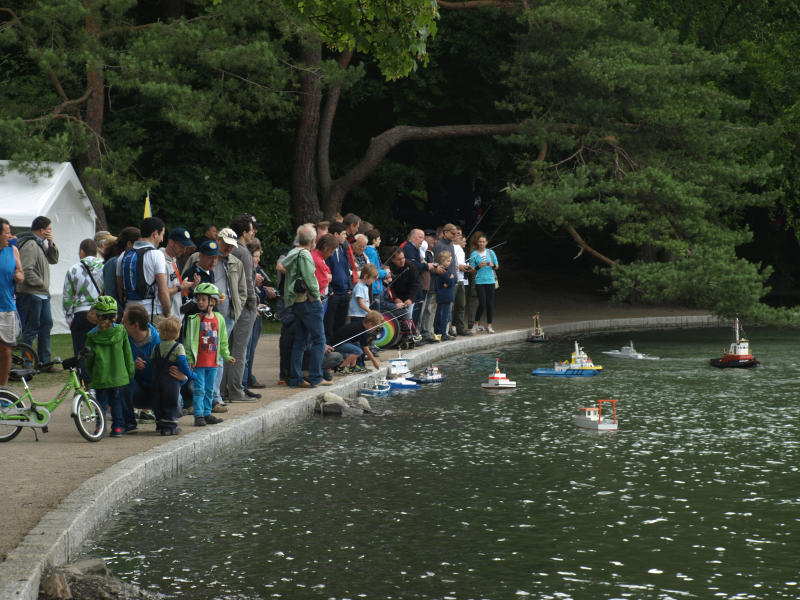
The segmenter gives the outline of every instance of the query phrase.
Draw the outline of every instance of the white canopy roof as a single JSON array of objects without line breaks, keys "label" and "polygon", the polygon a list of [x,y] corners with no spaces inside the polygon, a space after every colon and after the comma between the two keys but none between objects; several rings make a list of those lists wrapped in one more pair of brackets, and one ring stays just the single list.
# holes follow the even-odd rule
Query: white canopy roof
[{"label": "white canopy roof", "polygon": [[[45,163],[52,171],[52,175],[39,176],[34,179],[16,170],[7,171],[5,175],[0,177],[0,217],[6,218],[15,229],[28,230],[36,216],[45,216],[52,220],[53,236],[60,253],[59,262],[50,268],[51,311],[54,323],[53,333],[68,333],[61,304],[64,279],[69,268],[79,260],[78,252],[80,243],[83,239],[94,237],[96,216],[88,197],[71,163]],[[7,167],[9,161],[0,161],[0,165]]]}]

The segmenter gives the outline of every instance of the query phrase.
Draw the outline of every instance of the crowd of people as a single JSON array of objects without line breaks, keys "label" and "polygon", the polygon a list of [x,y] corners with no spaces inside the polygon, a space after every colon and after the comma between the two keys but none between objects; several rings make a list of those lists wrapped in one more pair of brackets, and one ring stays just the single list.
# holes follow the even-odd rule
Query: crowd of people
[{"label": "crowd of people", "polygon": [[[435,230],[412,229],[404,242],[380,259],[381,232],[355,215],[298,227],[294,243],[276,259],[277,281],[275,287],[261,266],[262,250],[257,234],[260,226],[255,217],[243,213],[222,229],[210,223],[197,241],[182,226],[169,230],[159,217],[145,218],[139,227],[126,227],[115,236],[105,230],[80,243],[78,262],[69,268],[63,284],[62,309],[70,330],[75,355],[80,357],[80,377],[102,409],[111,413],[110,437],[136,432],[143,421],[153,421],[160,435],[180,434],[179,417],[191,414],[197,427],[220,423],[229,402],[256,402],[266,384],[256,381],[252,367],[262,327],[260,314],[272,314],[267,302],[274,299],[281,324],[279,384],[303,388],[330,385],[335,375],[365,371],[367,362],[379,369],[380,352],[375,343],[389,321],[395,322],[402,346],[437,343],[482,330],[491,333],[498,261],[480,230],[471,235],[468,256],[462,229],[449,223]],[[37,216],[28,232],[15,237],[7,220],[0,220],[0,386],[7,386],[12,347],[20,341],[37,347],[42,370],[57,370],[50,356],[50,335],[53,324],[50,301],[50,266],[60,260],[50,220]]]},{"label": "crowd of people", "polygon": [[[448,223],[435,230],[412,229],[406,240],[380,259],[381,232],[352,213],[332,222],[307,223],[298,227],[294,247],[278,258],[277,269],[282,276],[280,381],[292,387],[313,387],[330,383],[337,368],[347,373],[364,369],[367,360],[378,369],[380,365],[375,339],[383,334],[384,321],[394,321],[401,338],[398,343],[403,347],[442,342],[481,331],[493,333],[494,292],[498,284],[497,273],[499,266],[496,254],[487,245],[487,235],[477,230],[470,237],[470,253],[467,257],[467,239],[459,225]],[[480,324],[485,315],[486,327]]]}]

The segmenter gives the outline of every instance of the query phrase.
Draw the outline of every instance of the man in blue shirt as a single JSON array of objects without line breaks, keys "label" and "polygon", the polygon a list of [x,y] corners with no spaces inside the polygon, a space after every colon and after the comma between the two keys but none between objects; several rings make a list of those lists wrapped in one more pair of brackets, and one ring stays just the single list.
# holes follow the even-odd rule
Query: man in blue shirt
[{"label": "man in blue shirt", "polygon": [[15,283],[22,283],[24,275],[17,247],[9,245],[9,241],[12,237],[9,221],[0,217],[0,386],[7,385],[12,356],[12,348],[16,343],[19,332],[19,324],[14,297]]}]

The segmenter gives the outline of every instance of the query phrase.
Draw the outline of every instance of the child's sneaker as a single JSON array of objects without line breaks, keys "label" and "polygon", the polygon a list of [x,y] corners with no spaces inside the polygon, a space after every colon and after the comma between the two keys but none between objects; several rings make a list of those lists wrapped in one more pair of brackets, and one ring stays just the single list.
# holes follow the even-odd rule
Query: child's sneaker
[{"label": "child's sneaker", "polygon": [[176,427],[177,428],[163,428],[160,430],[161,436],[168,436],[177,435],[183,432],[182,431],[181,429]]},{"label": "child's sneaker", "polygon": [[122,437],[123,433],[123,429],[118,427],[119,428],[112,428],[110,432],[109,436],[115,438]]},{"label": "child's sneaker", "polygon": [[201,416],[197,417],[195,417],[194,421],[194,425],[197,426],[204,426],[207,424],[205,418]]},{"label": "child's sneaker", "polygon": [[348,375],[352,373],[351,368],[349,367],[342,367],[339,369],[339,373],[343,375]]},{"label": "child's sneaker", "polygon": [[366,371],[366,368],[362,367],[358,365],[354,365],[356,366],[351,367],[351,373],[361,373]]},{"label": "child's sneaker", "polygon": [[204,419],[206,424],[217,424],[223,422],[224,419],[217,417],[212,414],[210,414],[203,417]]},{"label": "child's sneaker", "polygon": [[495,333],[495,330],[491,327],[493,326],[489,325],[486,330],[487,332],[491,334]]}]

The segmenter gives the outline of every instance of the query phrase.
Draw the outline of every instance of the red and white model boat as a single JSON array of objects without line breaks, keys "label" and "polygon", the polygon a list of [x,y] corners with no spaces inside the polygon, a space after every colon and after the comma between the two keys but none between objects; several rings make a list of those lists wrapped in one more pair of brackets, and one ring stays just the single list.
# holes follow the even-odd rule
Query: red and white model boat
[{"label": "red and white model boat", "polygon": [[[579,413],[574,416],[574,420],[576,425],[581,428],[599,432],[612,431],[617,431],[618,426],[616,414],[616,399],[597,399],[597,407],[591,407],[579,408]],[[602,408],[604,403],[609,403],[612,407],[612,416],[602,415]]]},{"label": "red and white model boat", "polygon": [[495,371],[490,375],[487,382],[481,384],[482,389],[507,389],[516,388],[516,382],[508,379],[505,374],[500,371],[499,366],[499,358],[497,358]]},{"label": "red and white model boat", "polygon": [[734,335],[733,340],[728,349],[724,350],[724,354],[722,358],[713,358],[709,361],[711,366],[722,368],[750,368],[759,365],[760,361],[753,356],[749,346],[749,342],[740,331],[738,316],[734,322]]}]

